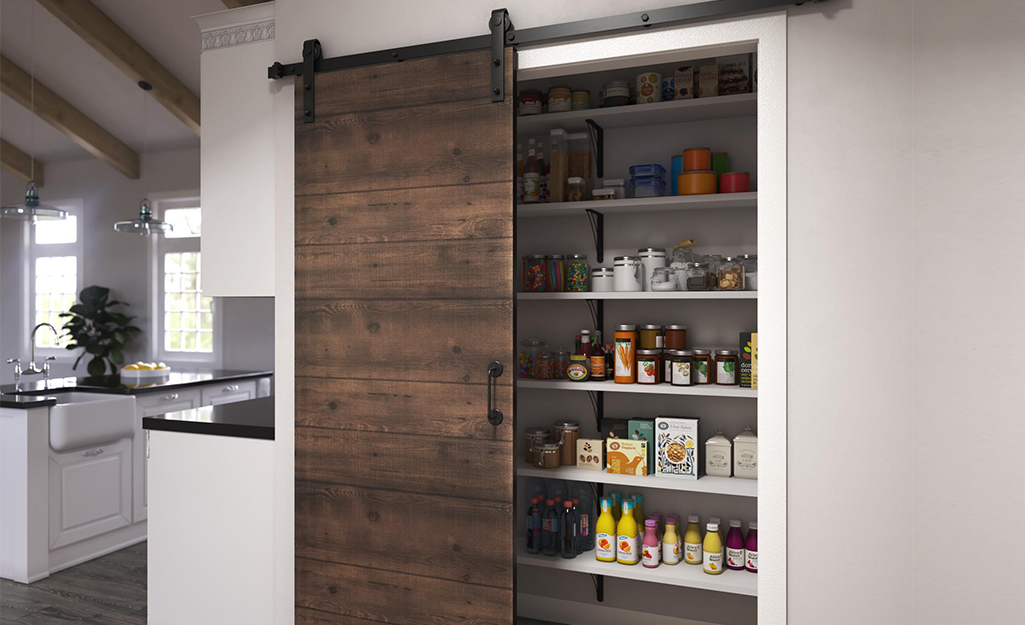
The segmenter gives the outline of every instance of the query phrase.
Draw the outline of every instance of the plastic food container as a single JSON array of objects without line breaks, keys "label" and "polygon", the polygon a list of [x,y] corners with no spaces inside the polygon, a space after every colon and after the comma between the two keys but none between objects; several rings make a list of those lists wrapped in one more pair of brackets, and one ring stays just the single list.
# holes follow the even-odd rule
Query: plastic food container
[{"label": "plastic food container", "polygon": [[745,193],[750,191],[750,176],[748,172],[727,172],[722,174],[720,181],[720,193]]},{"label": "plastic food container", "polygon": [[592,191],[592,200],[599,201],[616,200],[616,193],[615,189],[607,188],[603,188]]},{"label": "plastic food container", "polygon": [[568,201],[582,201],[586,199],[587,191],[585,179],[580,177],[570,177],[567,181],[567,189],[568,187],[567,198]]},{"label": "plastic food container", "polygon": [[626,190],[626,184],[624,179],[605,179],[604,181],[603,188],[608,189],[613,189],[616,195],[616,199],[624,199],[627,197]]},{"label": "plastic food container", "polygon": [[717,183],[717,178],[715,173],[711,171],[692,171],[683,173],[678,176],[677,187],[677,193],[680,195],[689,195],[712,194],[716,193]]},{"label": "plastic food container", "polygon": [[665,182],[664,178],[657,176],[643,176],[639,177],[631,178],[630,186],[633,197],[637,198],[650,197],[658,197],[664,195],[665,186]]},{"label": "plastic food container", "polygon": [[629,171],[630,177],[652,176],[665,177],[666,171],[662,165],[658,164],[646,164],[642,165],[635,165],[630,167]]}]

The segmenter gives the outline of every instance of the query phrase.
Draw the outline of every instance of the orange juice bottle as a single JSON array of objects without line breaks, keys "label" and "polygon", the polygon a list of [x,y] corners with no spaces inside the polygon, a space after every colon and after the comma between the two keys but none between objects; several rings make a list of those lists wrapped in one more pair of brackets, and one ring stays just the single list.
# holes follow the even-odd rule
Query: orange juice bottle
[{"label": "orange juice bottle", "polygon": [[633,516],[633,502],[625,499],[622,503],[622,515],[617,526],[617,562],[626,565],[636,565],[640,560],[640,538],[637,524]]},{"label": "orange juice bottle", "polygon": [[715,575],[721,574],[725,566],[725,562],[723,548],[723,543],[719,534],[719,527],[717,523],[709,522],[706,527],[706,532],[703,544],[703,569],[706,574]]},{"label": "orange juice bottle", "polygon": [[612,513],[615,521],[618,523],[622,514],[621,505],[622,499],[622,495],[619,491],[609,493],[609,495],[612,500]]},{"label": "orange juice bottle", "polygon": [[600,501],[601,511],[595,526],[596,538],[596,559],[603,562],[615,562],[617,558],[617,523],[612,512],[613,504],[613,497],[602,497]]}]

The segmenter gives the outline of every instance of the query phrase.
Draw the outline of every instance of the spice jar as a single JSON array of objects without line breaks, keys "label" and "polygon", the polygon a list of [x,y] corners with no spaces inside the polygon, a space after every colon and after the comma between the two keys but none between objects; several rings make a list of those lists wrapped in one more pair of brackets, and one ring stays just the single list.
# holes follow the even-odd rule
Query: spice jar
[{"label": "spice jar", "polygon": [[641,325],[639,335],[639,348],[652,350],[655,349],[662,349],[664,345],[664,339],[661,325]]},{"label": "spice jar", "polygon": [[553,379],[554,375],[554,362],[551,354],[547,351],[541,351],[538,355],[534,365],[533,377],[537,379]]},{"label": "spice jar", "polygon": [[557,86],[549,88],[548,97],[548,104],[547,113],[566,112],[572,110],[571,95],[572,93],[570,88],[565,86]]},{"label": "spice jar", "polygon": [[694,352],[690,350],[673,350],[669,352],[672,363],[671,385],[675,386],[690,386],[693,384],[692,373],[694,356]]},{"label": "spice jar", "polygon": [[553,427],[553,438],[560,446],[560,466],[576,466],[576,443],[579,437],[579,430],[580,426],[579,422],[573,421],[564,421],[560,422],[556,422]]},{"label": "spice jar", "polygon": [[612,268],[598,267],[591,270],[591,288],[592,292],[610,292],[614,291],[614,271]]},{"label": "spice jar", "polygon": [[565,379],[569,373],[567,372],[569,364],[570,353],[560,345],[558,350],[555,354],[553,361],[553,375],[554,379]]},{"label": "spice jar", "polygon": [[586,198],[587,191],[585,178],[579,177],[569,177],[567,181],[567,201],[584,201]]},{"label": "spice jar", "polygon": [[543,340],[535,336],[531,336],[521,341],[521,350],[519,354],[519,376],[528,378],[533,377],[533,373],[534,365],[540,352],[543,350],[547,343]]},{"label": "spice jar", "polygon": [[744,281],[746,290],[757,291],[757,273],[758,269],[757,262],[757,255],[751,254],[740,254],[735,257],[740,261],[744,268]]},{"label": "spice jar", "polygon": [[522,279],[524,292],[541,292],[546,290],[548,281],[547,277],[548,271],[546,259],[545,255],[525,255],[523,259]]},{"label": "spice jar", "polygon": [[542,428],[526,428],[524,432],[525,456],[525,461],[531,465],[536,465],[538,461],[538,451],[541,444],[548,441],[549,437],[549,431]]},{"label": "spice jar", "polygon": [[672,350],[681,350],[686,349],[686,334],[687,326],[683,325],[667,325],[664,330],[665,338],[665,348]]},{"label": "spice jar", "polygon": [[560,447],[558,442],[543,442],[537,447],[538,453],[538,458],[535,467],[546,469],[554,469],[560,467]]},{"label": "spice jar", "polygon": [[638,341],[638,334],[636,325],[617,325],[614,337],[614,382],[619,383],[634,383],[636,379],[636,352]]},{"label": "spice jar", "polygon": [[692,377],[694,385],[712,384],[713,366],[710,350],[702,349],[695,349],[693,358]]},{"label": "spice jar", "polygon": [[654,268],[654,272],[650,280],[650,291],[657,292],[665,292],[678,290],[678,285],[674,268],[666,267]]},{"label": "spice jar", "polygon": [[744,289],[744,268],[737,258],[733,257],[726,257],[719,265],[717,274],[718,284],[718,289],[723,290],[738,291]]},{"label": "spice jar", "polygon": [[588,291],[590,274],[590,269],[587,262],[587,256],[582,254],[568,255],[565,266],[565,290],[571,292],[584,292]]},{"label": "spice jar", "polygon": [[637,292],[642,291],[641,275],[643,270],[640,258],[633,256],[621,256],[614,258],[614,290],[617,292]]},{"label": "spice jar", "polygon": [[602,91],[601,108],[627,105],[630,101],[630,85],[625,81],[611,81],[605,85]]},{"label": "spice jar", "polygon": [[565,256],[561,255],[546,256],[548,281],[547,284],[547,291],[552,292],[561,292],[565,290]]},{"label": "spice jar", "polygon": [[716,364],[715,365],[714,382],[718,385],[736,385],[740,383],[737,375],[738,355],[738,350],[722,349],[724,350],[716,350],[715,357]]},{"label": "spice jar", "polygon": [[584,382],[589,379],[590,367],[589,357],[581,354],[575,354],[570,357],[570,363],[566,373],[569,380],[577,382]]},{"label": "spice jar", "polygon": [[709,273],[709,267],[707,263],[692,262],[687,264],[686,269],[686,291],[706,291],[712,289],[712,280]]},{"label": "spice jar", "polygon": [[655,349],[637,349],[637,367],[636,382],[639,384],[658,384],[660,376],[659,374],[661,350]]},{"label": "spice jar", "polygon": [[571,92],[571,110],[575,111],[582,110],[586,110],[590,109],[590,94],[589,90],[575,90]]},{"label": "spice jar", "polygon": [[519,116],[533,115],[542,113],[542,92],[537,89],[527,89],[520,92],[519,105],[517,112]]}]

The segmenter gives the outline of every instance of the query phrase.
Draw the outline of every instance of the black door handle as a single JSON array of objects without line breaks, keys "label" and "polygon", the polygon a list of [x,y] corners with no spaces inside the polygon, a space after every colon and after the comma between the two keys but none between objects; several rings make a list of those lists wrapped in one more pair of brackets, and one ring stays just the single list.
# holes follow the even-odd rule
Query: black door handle
[{"label": "black door handle", "polygon": [[488,365],[487,372],[487,418],[490,424],[496,426],[502,423],[503,419],[503,413],[497,408],[493,408],[493,386],[497,388],[497,382],[492,379],[499,377],[503,371],[503,365],[498,361],[493,361]]}]

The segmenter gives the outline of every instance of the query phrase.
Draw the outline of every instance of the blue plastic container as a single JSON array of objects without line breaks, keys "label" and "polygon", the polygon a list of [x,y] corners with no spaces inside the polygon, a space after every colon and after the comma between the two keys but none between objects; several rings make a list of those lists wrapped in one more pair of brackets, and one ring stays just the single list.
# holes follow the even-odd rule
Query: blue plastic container
[{"label": "blue plastic container", "polygon": [[631,196],[635,198],[652,197],[658,197],[664,195],[665,189],[665,179],[661,176],[637,176],[630,179]]},{"label": "blue plastic container", "polygon": [[648,164],[644,165],[636,165],[629,168],[630,177],[653,176],[661,177],[664,179],[666,172],[665,168],[659,164]]}]

